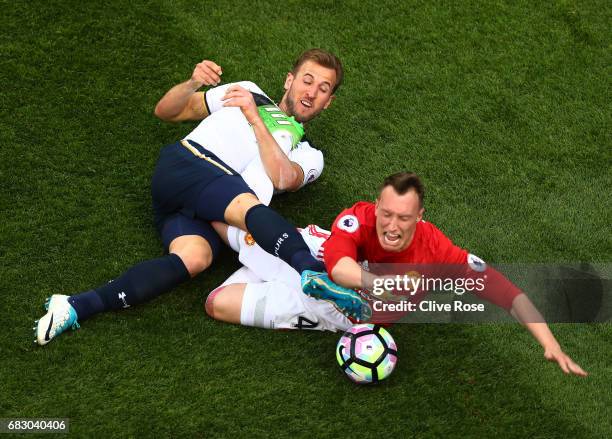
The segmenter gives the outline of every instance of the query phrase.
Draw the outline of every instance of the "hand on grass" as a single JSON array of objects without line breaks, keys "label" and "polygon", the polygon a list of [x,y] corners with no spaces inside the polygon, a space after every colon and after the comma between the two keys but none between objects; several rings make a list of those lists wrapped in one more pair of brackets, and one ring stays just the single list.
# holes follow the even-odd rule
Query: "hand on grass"
[{"label": "hand on grass", "polygon": [[552,362],[556,362],[565,374],[572,374],[585,377],[589,374],[586,372],[567,355],[563,352],[559,346],[547,349],[546,348],[544,355],[547,360]]}]

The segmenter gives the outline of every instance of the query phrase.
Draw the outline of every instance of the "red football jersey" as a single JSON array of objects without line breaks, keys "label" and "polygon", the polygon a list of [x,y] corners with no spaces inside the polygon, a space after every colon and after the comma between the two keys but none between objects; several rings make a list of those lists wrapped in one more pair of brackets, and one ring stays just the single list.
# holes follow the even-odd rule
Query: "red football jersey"
[{"label": "red football jersey", "polygon": [[478,295],[489,301],[508,310],[511,308],[513,299],[523,292],[493,268],[487,266],[478,258],[471,255],[465,250],[457,246],[436,227],[432,224],[422,220],[416,224],[416,228],[412,241],[408,247],[400,252],[390,252],[383,249],[380,244],[376,230],[375,204],[367,202],[358,202],[352,207],[343,211],[334,222],[331,235],[324,245],[324,260],[327,270],[330,275],[333,268],[341,258],[347,256],[358,262],[381,263],[389,264],[393,263],[410,264],[450,264],[459,265],[466,264],[466,270],[469,270],[467,264],[482,264],[487,280],[487,290]]}]

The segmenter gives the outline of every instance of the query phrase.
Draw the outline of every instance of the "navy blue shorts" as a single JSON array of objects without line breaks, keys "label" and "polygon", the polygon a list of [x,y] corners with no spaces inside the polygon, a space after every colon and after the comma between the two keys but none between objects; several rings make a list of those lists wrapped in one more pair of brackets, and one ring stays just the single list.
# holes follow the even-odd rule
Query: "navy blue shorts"
[{"label": "navy blue shorts", "polygon": [[169,247],[172,241],[180,236],[191,235],[197,235],[202,237],[211,245],[213,261],[221,250],[223,243],[221,239],[209,222],[187,216],[180,212],[177,213],[167,216],[163,222],[161,229],[159,231],[165,250],[169,252]]},{"label": "navy blue shorts", "polygon": [[187,235],[198,235],[206,238],[214,249],[212,240],[219,239],[208,221],[224,221],[224,213],[227,206],[235,197],[243,193],[253,193],[241,176],[214,154],[193,141],[180,141],[176,143],[165,146],[161,151],[152,179],[153,206],[156,226],[166,247],[177,237]]}]

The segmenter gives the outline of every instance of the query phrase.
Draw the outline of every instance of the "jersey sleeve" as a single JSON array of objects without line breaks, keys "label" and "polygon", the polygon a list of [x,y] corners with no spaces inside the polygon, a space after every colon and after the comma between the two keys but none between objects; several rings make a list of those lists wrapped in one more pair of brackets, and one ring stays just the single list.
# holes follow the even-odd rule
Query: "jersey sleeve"
[{"label": "jersey sleeve", "polygon": [[481,273],[485,279],[483,291],[473,291],[477,296],[506,310],[507,311],[511,310],[514,299],[519,295],[524,293],[502,274],[498,271],[491,267],[487,267],[485,271]]},{"label": "jersey sleeve", "polygon": [[223,108],[223,103],[222,99],[229,87],[233,85],[239,85],[252,92],[261,94],[265,96],[265,94],[255,83],[248,81],[242,81],[235,83],[230,83],[209,89],[204,93],[204,102],[209,114],[211,114]]},{"label": "jersey sleeve", "polygon": [[439,262],[443,264],[456,264],[453,266],[462,267],[456,275],[466,278],[477,279],[483,279],[484,289],[481,291],[475,290],[474,293],[481,298],[508,311],[511,309],[514,298],[523,292],[502,274],[493,268],[489,266],[480,258],[457,246],[447,237],[440,231],[432,225],[432,232],[433,238],[431,241],[436,247],[434,251],[438,256]]},{"label": "jersey sleeve", "polygon": [[298,164],[302,168],[303,174],[303,180],[299,187],[299,188],[303,187],[307,184],[314,182],[322,173],[324,165],[324,159],[321,151],[310,146],[309,141],[303,141],[298,143],[297,147],[290,151],[288,155],[289,160]]},{"label": "jersey sleeve", "polygon": [[324,247],[324,261],[327,271],[330,276],[333,269],[339,260],[345,257],[349,257],[357,262],[359,252],[359,248],[363,245],[363,230],[360,223],[363,219],[360,214],[359,203],[352,207],[343,211],[336,219],[333,224],[331,234]]}]

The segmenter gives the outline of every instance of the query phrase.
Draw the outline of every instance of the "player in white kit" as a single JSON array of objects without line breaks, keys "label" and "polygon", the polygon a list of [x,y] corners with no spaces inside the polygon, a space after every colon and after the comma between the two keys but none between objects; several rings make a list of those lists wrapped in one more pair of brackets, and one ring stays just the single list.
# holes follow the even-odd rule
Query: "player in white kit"
[{"label": "player in white kit", "polygon": [[[299,329],[341,331],[348,329],[352,323],[332,302],[312,298],[302,292],[299,274],[286,263],[262,250],[247,233],[237,228],[220,223],[212,223],[219,234],[239,256],[239,261],[244,265],[230,276],[225,282],[210,293],[205,302],[206,312],[215,319],[231,323],[270,329]],[[319,260],[323,260],[323,244],[329,236],[329,232],[315,225],[309,225],[300,231],[313,256]]]},{"label": "player in white kit", "polygon": [[[301,273],[309,270],[322,271],[324,266],[313,257],[296,228],[267,206],[273,194],[280,191],[295,191],[318,178],[324,165],[321,152],[311,147],[304,137],[304,123],[314,118],[330,105],[343,77],[341,62],[332,54],[320,49],[311,49],[301,55],[285,79],[283,97],[277,105],[253,82],[239,82],[219,86],[222,73],[220,66],[207,60],[197,64],[190,79],[171,88],[157,104],[155,114],[164,121],[202,120],[198,126],[183,139],[162,149],[152,179],[153,207],[156,225],[168,255],[137,263],[115,279],[94,289],[70,296],[55,294],[46,303],[47,312],[34,326],[36,343],[44,345],[69,328],[76,329],[82,321],[102,312],[127,308],[150,300],[204,271],[213,262],[222,242],[209,223],[213,221],[222,221],[250,231],[262,248],[287,262]],[[201,86],[214,86],[206,91],[200,91]]]}]

